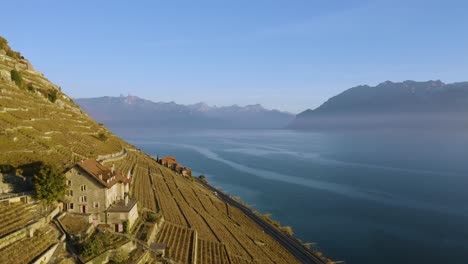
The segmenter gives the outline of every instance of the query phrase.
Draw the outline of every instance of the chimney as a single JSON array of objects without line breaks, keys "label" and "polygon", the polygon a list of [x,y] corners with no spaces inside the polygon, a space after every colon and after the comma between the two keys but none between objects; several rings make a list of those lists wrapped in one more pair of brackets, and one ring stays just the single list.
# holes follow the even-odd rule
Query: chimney
[{"label": "chimney", "polygon": [[113,162],[112,167],[112,169],[111,170],[113,174],[115,171],[115,165]]},{"label": "chimney", "polygon": [[102,174],[99,174],[99,179],[102,180]]},{"label": "chimney", "polygon": [[127,193],[123,196],[125,196],[124,201],[125,199],[125,205],[128,205],[129,201],[129,198]]}]

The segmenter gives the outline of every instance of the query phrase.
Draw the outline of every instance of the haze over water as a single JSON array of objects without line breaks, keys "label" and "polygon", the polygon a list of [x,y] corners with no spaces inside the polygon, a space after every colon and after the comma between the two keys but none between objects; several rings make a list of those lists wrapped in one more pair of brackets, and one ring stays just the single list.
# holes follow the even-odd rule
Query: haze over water
[{"label": "haze over water", "polygon": [[149,136],[125,138],[149,154],[162,156],[173,155],[182,165],[190,167],[195,175],[204,174],[210,183],[243,200],[262,213],[270,213],[284,225],[291,225],[299,238],[304,241],[318,243],[318,248],[331,258],[353,263],[468,263],[468,161],[468,135],[461,133],[433,133],[426,131],[395,131],[304,133],[282,130],[260,130],[250,131],[218,130],[212,131],[185,133],[155,133]]}]

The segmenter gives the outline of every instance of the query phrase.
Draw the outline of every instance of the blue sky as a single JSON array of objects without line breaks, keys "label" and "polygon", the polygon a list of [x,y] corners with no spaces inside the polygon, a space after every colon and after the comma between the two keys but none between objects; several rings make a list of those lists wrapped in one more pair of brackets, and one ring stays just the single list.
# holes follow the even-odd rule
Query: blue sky
[{"label": "blue sky", "polygon": [[315,108],[328,98],[348,88],[362,84],[375,85],[386,80],[401,81],[409,79],[419,81],[440,79],[445,82],[468,81],[468,4],[463,1],[430,1],[284,0],[230,0],[102,1],[46,1],[3,1],[1,14],[3,25],[0,34],[7,38],[13,48],[22,52],[36,67],[72,97],[91,97],[107,95],[131,94],[157,101],[175,101],[179,103],[193,103],[201,101],[214,105],[247,104],[260,103],[265,106],[297,113],[308,108]]}]

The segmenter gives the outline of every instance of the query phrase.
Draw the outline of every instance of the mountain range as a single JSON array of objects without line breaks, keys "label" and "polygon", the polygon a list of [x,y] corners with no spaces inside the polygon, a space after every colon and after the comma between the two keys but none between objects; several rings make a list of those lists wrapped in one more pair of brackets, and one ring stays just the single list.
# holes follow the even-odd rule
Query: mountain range
[{"label": "mountain range", "polygon": [[267,110],[258,104],[254,105],[248,105],[243,107],[236,105],[219,107],[215,106],[210,106],[204,103],[200,103],[188,105],[184,105],[171,102],[155,102],[134,96],[126,96],[112,97],[106,96],[106,97],[74,99],[74,101],[91,116],[97,121],[117,130],[125,128],[144,129],[163,129],[167,130],[176,129],[268,129],[283,128],[295,118],[293,114],[276,110]]},{"label": "mountain range", "polygon": [[363,85],[351,88],[331,98],[314,110],[309,109],[297,115],[294,121],[290,123],[288,127],[294,129],[353,128],[386,127],[416,128],[455,127],[468,127],[468,82],[446,84],[438,80],[422,82],[411,81],[397,82],[386,81],[376,86]]}]

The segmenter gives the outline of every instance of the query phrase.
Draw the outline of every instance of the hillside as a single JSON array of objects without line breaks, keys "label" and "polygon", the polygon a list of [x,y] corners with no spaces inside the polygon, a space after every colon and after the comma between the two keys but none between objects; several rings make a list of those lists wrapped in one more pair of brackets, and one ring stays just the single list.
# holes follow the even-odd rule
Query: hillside
[{"label": "hillside", "polygon": [[250,105],[242,107],[237,105],[222,107],[211,106],[201,103],[190,105],[177,104],[173,102],[155,102],[134,96],[121,96],[119,97],[107,97],[75,99],[75,102],[79,105],[92,117],[98,121],[103,123],[118,132],[129,127],[151,130],[158,129],[162,129],[160,124],[164,124],[164,129],[221,129],[225,128],[230,129],[238,129],[253,128],[258,129],[277,128],[281,128],[287,125],[295,117],[292,114],[275,110],[268,110],[259,105]]},{"label": "hillside", "polygon": [[[139,215],[145,210],[151,210],[164,219],[158,227],[154,242],[166,244],[166,259],[180,263],[199,263],[299,263],[297,259],[276,240],[265,232],[260,226],[240,210],[227,204],[195,178],[183,176],[161,165],[153,158],[120,139],[102,125],[95,122],[88,116],[66,95],[56,86],[32,68],[31,64],[18,53],[12,51],[4,40],[0,38],[0,163],[3,176],[13,175],[30,177],[39,163],[52,163],[66,169],[79,160],[118,153],[103,164],[131,174],[132,182],[130,196],[138,200]],[[46,226],[33,236],[20,239],[10,246],[0,245],[0,253],[5,256],[18,256],[12,263],[25,263],[33,260],[52,245],[59,245],[58,234],[61,229],[55,228],[44,220],[41,226]],[[24,232],[29,224],[38,221],[36,203],[30,205],[0,206],[3,218],[8,219],[2,222],[0,240],[10,239],[12,232]],[[146,225],[140,224],[135,227],[132,234],[140,234]],[[16,248],[29,248],[28,254],[17,254]],[[54,253],[53,259],[57,259],[56,254],[70,259],[66,252]],[[143,253],[140,247],[135,254]],[[59,211],[56,207],[54,215]]]},{"label": "hillside", "polygon": [[68,166],[79,160],[120,151],[123,147],[129,145],[108,131],[104,126],[95,122],[72,101],[68,96],[61,92],[60,88],[46,79],[42,73],[35,71],[31,64],[18,53],[13,53],[3,39],[0,50],[0,164],[6,164],[15,166],[31,164],[38,162],[53,162],[58,163],[62,166]]},{"label": "hillside", "polygon": [[468,82],[446,84],[440,81],[432,81],[422,82],[408,81],[397,83],[386,81],[374,87],[364,85],[351,88],[333,97],[314,110],[309,109],[297,115],[295,120],[289,126],[290,128],[299,129],[350,127],[354,128],[361,127],[410,127],[414,128],[421,127],[433,127],[440,126],[448,128],[455,127],[468,127],[468,120],[465,116],[468,112]]}]

